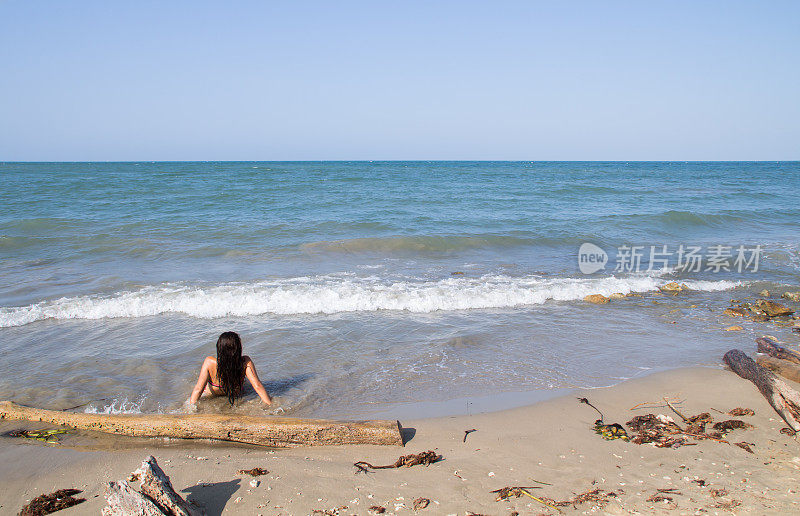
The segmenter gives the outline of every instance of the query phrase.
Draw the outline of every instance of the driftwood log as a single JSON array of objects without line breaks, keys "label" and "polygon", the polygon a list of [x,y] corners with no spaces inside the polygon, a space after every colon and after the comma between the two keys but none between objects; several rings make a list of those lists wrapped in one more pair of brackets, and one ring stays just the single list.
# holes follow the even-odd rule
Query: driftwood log
[{"label": "driftwood log", "polygon": [[761,355],[756,358],[756,363],[761,366],[766,368],[780,375],[789,380],[796,382],[800,382],[800,365],[781,359],[770,356]]},{"label": "driftwood log", "polygon": [[165,513],[177,516],[199,516],[200,512],[191,507],[182,497],[175,492],[168,477],[158,465],[154,457],[151,456],[143,462],[141,467],[134,472],[134,475],[138,475],[142,482],[140,492],[145,495],[156,503]]},{"label": "driftwood log", "polygon": [[119,482],[113,481],[106,484],[106,488],[105,495],[108,505],[102,509],[102,516],[128,516],[132,515],[143,516],[165,516],[165,514],[154,502],[131,487],[125,480]]},{"label": "driftwood log", "polygon": [[260,417],[239,415],[205,414],[186,414],[111,415],[79,413],[47,410],[21,406],[9,401],[1,401],[0,406],[0,419],[13,419],[46,422],[57,425],[112,434],[145,437],[168,437],[190,439],[212,439],[275,447],[294,447],[308,445],[337,445],[350,444],[403,445],[400,422],[396,421],[371,420],[367,421],[342,421],[288,418],[273,416]]},{"label": "driftwood log", "polygon": [[800,354],[796,351],[782,347],[773,340],[766,337],[761,337],[756,340],[758,352],[763,353],[775,358],[785,360],[800,365]]},{"label": "driftwood log", "polygon": [[109,482],[106,486],[106,499],[108,504],[102,511],[103,516],[202,516],[203,512],[187,503],[174,489],[168,477],[158,465],[154,457],[150,456],[142,463],[141,467],[134,472],[132,478],[138,478],[141,482],[140,491],[135,491],[127,481]]},{"label": "driftwood log", "polygon": [[737,375],[754,383],[770,404],[794,431],[800,431],[800,394],[789,386],[772,372],[759,365],[739,349],[732,349],[724,355],[723,360]]}]

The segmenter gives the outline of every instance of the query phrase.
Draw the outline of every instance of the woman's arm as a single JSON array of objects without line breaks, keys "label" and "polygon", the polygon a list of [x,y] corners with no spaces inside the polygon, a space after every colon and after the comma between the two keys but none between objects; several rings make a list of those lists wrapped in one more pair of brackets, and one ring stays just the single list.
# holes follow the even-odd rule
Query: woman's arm
[{"label": "woman's arm", "polygon": [[265,389],[258,376],[254,363],[250,359],[246,366],[246,377],[254,389],[261,399],[264,404],[271,405],[272,402],[271,398]]},{"label": "woman's arm", "polygon": [[209,367],[209,360],[205,359],[203,364],[196,384],[189,399],[189,404],[196,404],[200,398],[210,378]]}]

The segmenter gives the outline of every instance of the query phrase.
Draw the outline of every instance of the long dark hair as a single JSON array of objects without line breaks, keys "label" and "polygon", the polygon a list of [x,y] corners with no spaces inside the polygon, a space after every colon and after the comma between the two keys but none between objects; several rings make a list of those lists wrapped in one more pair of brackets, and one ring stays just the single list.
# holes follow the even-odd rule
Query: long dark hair
[{"label": "long dark hair", "polygon": [[219,337],[216,345],[217,351],[217,374],[221,389],[227,397],[230,404],[233,405],[236,399],[241,395],[245,373],[244,366],[244,362],[242,358],[242,346],[240,336],[235,332],[224,332]]}]

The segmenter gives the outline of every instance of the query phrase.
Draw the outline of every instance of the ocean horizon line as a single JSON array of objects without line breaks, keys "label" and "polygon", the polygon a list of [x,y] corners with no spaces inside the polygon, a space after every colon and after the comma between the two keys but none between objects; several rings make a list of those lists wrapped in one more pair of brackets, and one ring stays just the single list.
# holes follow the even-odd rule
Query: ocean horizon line
[{"label": "ocean horizon line", "polygon": [[475,160],[469,159],[325,159],[299,160],[168,160],[61,160],[46,160],[42,161],[32,160],[0,160],[0,165],[27,164],[95,164],[99,163],[110,164],[121,164],[144,163],[156,164],[181,163],[590,163],[594,164],[605,163],[660,163],[664,164],[687,163],[800,163],[800,158],[796,159],[785,159],[729,160],[639,160],[635,159],[627,160],[555,160],[549,159],[539,160],[519,159],[515,160],[503,159],[479,159]]}]

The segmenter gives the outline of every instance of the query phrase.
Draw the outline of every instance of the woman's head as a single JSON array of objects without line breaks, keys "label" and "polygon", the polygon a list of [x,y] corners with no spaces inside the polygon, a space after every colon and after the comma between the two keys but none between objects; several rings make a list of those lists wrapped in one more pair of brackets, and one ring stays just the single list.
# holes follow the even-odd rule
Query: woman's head
[{"label": "woman's head", "polygon": [[241,394],[245,372],[242,357],[242,349],[241,340],[238,334],[234,332],[224,332],[219,337],[217,343],[217,374],[221,389],[227,397],[230,404],[233,405],[235,401]]}]

